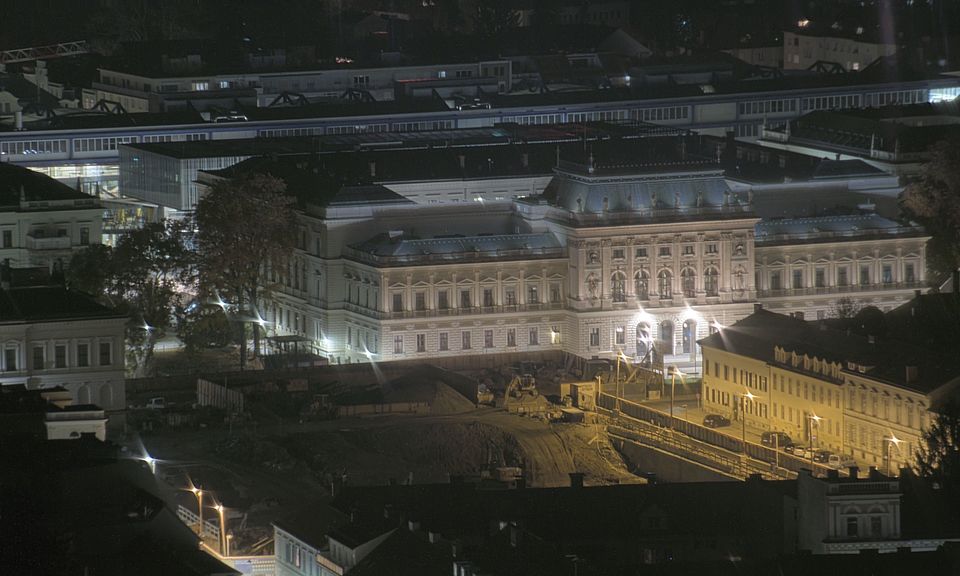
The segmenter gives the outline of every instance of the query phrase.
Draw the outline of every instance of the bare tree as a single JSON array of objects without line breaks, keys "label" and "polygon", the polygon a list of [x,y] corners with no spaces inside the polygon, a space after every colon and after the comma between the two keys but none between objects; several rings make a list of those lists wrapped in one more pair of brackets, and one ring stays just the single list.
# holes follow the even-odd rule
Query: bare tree
[{"label": "bare tree", "polygon": [[849,297],[840,297],[834,304],[831,311],[831,316],[835,318],[844,319],[850,319],[856,317],[861,308],[860,304],[851,298]]}]

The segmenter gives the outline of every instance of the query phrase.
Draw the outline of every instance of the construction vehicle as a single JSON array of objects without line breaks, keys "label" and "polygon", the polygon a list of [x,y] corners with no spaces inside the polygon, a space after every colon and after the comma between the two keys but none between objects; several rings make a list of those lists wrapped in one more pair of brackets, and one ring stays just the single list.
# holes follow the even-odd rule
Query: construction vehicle
[{"label": "construction vehicle", "polygon": [[531,374],[515,375],[508,385],[505,394],[506,397],[520,398],[525,395],[529,395],[534,398],[539,395],[536,385],[536,380]]}]

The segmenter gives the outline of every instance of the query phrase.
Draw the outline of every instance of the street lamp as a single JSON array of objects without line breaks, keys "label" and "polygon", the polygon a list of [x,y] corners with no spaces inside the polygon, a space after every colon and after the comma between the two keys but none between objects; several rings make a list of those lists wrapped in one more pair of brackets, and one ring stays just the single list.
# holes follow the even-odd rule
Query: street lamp
[{"label": "street lamp", "polygon": [[234,537],[232,533],[228,533],[226,536],[226,552],[225,556],[228,557],[230,556],[230,540]]},{"label": "street lamp", "polygon": [[751,405],[755,397],[751,392],[747,391],[746,393],[741,395],[742,402],[741,411],[742,430],[742,434],[743,450],[746,455],[746,444],[747,446],[746,437],[745,427],[746,421],[746,402],[747,400],[751,401]]},{"label": "street lamp", "polygon": [[219,513],[220,527],[220,548],[221,554],[225,555],[226,549],[226,543],[225,520],[224,513],[225,509],[219,502],[213,508]]},{"label": "street lamp", "polygon": [[[813,425],[816,424],[818,432],[820,429],[820,421],[824,419],[814,414],[806,417],[809,421],[810,425],[809,433],[810,441],[810,451],[813,452],[813,449],[816,448],[815,443],[817,438],[813,432]],[[813,456],[809,457],[812,461]]]},{"label": "street lamp", "polygon": [[899,444],[903,441],[898,438],[893,433],[888,437],[884,438],[885,442],[886,454],[886,473],[888,477],[890,474],[891,446],[896,445],[899,453]]},{"label": "street lamp", "polygon": [[194,486],[189,489],[196,496],[198,503],[198,533],[202,542],[203,536],[203,490]]},{"label": "street lamp", "polygon": [[675,382],[676,377],[680,376],[682,384],[684,382],[684,378],[683,374],[676,365],[671,365],[670,369],[671,381],[671,392],[669,413],[671,418],[671,428],[672,426],[673,410],[674,404]]}]

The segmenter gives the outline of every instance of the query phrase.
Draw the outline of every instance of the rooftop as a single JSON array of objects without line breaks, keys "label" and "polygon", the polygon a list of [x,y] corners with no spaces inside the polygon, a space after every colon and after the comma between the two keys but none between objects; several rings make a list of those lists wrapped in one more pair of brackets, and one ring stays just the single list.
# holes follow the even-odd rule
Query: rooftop
[{"label": "rooftop", "polygon": [[97,303],[92,297],[85,294],[69,290],[61,286],[32,286],[28,287],[13,287],[0,290],[0,323],[24,323],[98,319],[99,318],[122,318],[126,316]]},{"label": "rooftop", "polygon": [[[0,161],[0,207],[17,210],[28,209],[23,202],[61,202],[68,201],[72,203],[79,200],[94,202],[96,198],[78,191],[57,180],[35,171],[6,162]],[[29,209],[41,209],[37,205]]]},{"label": "rooftop", "polygon": [[798,241],[817,242],[830,242],[836,239],[867,238],[892,238],[925,235],[924,229],[918,225],[910,223],[906,224],[894,221],[873,213],[799,218],[783,218],[765,219],[754,225],[757,245],[777,245],[781,243],[794,244]]}]

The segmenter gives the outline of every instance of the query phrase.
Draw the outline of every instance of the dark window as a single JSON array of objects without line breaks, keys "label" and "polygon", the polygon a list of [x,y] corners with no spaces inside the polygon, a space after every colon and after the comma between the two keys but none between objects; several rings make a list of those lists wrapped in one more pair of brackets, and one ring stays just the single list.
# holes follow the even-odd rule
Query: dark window
[{"label": "dark window", "polygon": [[36,346],[33,348],[32,361],[32,365],[35,370],[44,368],[45,359],[44,358],[44,348],[41,346]]},{"label": "dark window", "polygon": [[89,344],[77,344],[77,366],[82,367],[89,367]]},{"label": "dark window", "polygon": [[402,294],[398,293],[394,293],[393,295],[392,312],[403,312],[403,307]]},{"label": "dark window", "polygon": [[67,349],[65,345],[55,345],[55,368],[67,368]]}]

